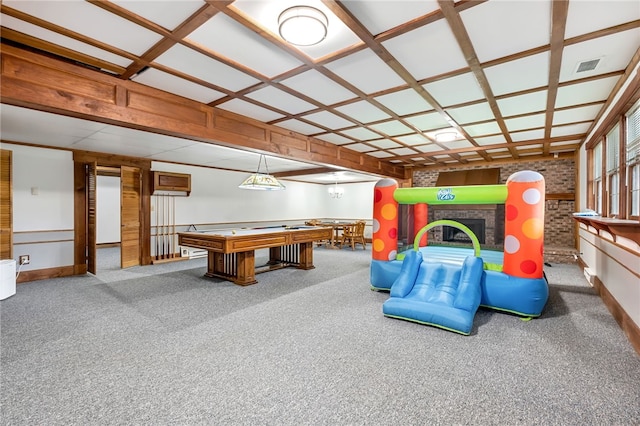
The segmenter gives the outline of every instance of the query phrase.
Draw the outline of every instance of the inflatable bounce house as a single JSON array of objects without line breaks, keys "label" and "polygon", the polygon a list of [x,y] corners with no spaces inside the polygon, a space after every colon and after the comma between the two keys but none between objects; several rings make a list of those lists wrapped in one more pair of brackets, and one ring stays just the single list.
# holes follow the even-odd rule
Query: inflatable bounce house
[{"label": "inflatable bounce house", "polygon": [[[399,188],[394,179],[383,179],[375,184],[372,245],[371,286],[372,290],[389,290],[391,296],[383,305],[383,315],[434,326],[467,335],[471,332],[474,317],[479,306],[515,314],[527,319],[539,316],[548,299],[548,285],[543,270],[543,244],[545,187],[543,175],[533,171],[519,171],[510,176],[505,185],[487,185],[443,187]],[[416,233],[412,249],[398,254],[399,204],[414,205],[414,223],[427,223],[428,205],[505,204],[504,246],[502,251],[481,249],[478,239],[468,227],[456,221],[444,220],[428,223]],[[426,232],[436,226],[453,226],[468,235],[473,248],[449,246],[426,245]]]}]

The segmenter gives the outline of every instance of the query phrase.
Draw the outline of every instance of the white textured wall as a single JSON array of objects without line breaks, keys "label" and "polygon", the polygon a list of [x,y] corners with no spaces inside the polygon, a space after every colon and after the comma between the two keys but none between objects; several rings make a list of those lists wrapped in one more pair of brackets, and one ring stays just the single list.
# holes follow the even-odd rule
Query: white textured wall
[{"label": "white textured wall", "polygon": [[[154,162],[151,169],[173,172],[188,173],[192,175],[192,191],[190,197],[176,197],[175,220],[176,225],[281,221],[299,222],[312,218],[364,219],[370,222],[372,214],[374,182],[366,183],[340,184],[345,190],[344,198],[332,199],[328,194],[326,185],[285,181],[286,191],[252,191],[239,189],[238,185],[248,174],[204,168]],[[13,151],[13,205],[14,259],[23,254],[30,254],[32,264],[23,266],[24,271],[73,265],[74,203],[73,158],[72,152],[8,144],[3,144],[1,148]],[[104,179],[101,175],[98,181],[98,242],[119,242],[119,178]],[[37,195],[32,195],[31,188],[37,188]],[[150,218],[155,225],[155,216],[153,211]]]},{"label": "white textured wall", "polygon": [[[295,221],[313,218],[362,219],[370,220],[372,216],[374,182],[368,183],[344,184],[345,194],[342,199],[332,199],[328,194],[326,185],[303,183],[292,181],[283,181],[286,187],[286,191],[256,191],[239,189],[238,186],[249,174],[165,163],[152,162],[152,170],[191,174],[192,191],[189,197],[176,197],[175,225],[201,224],[214,222],[225,223],[284,220],[291,220]],[[152,223],[155,223],[154,213],[152,213]]]},{"label": "white textured wall", "polygon": [[613,243],[610,234],[603,233],[602,237],[595,234],[595,229],[588,230],[582,223],[579,230],[581,259],[585,262],[590,270],[595,274],[634,322],[640,327],[640,280],[638,276],[640,272],[640,247],[634,242],[627,240],[625,246],[630,245],[636,246],[633,250],[621,247]]},{"label": "white textured wall", "polygon": [[30,255],[31,264],[22,266],[23,271],[73,265],[73,237],[74,217],[73,194],[74,186],[72,153],[68,151],[55,150],[8,144],[2,144],[2,149],[12,150],[13,172],[12,180],[13,194],[13,224],[14,240],[13,255],[17,262],[19,255]]},{"label": "white textured wall", "polygon": [[[71,152],[14,145],[3,144],[1,148],[13,151],[13,232],[37,230],[62,229],[73,229],[73,161]],[[31,188],[37,188],[38,195],[32,195]]]}]

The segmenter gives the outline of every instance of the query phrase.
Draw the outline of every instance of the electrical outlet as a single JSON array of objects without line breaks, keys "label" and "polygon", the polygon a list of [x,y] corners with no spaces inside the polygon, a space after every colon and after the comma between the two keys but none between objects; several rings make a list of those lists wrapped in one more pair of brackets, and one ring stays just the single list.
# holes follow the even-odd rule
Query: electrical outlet
[{"label": "electrical outlet", "polygon": [[30,262],[30,256],[28,255],[23,255],[19,256],[19,263],[20,265],[29,264]]}]

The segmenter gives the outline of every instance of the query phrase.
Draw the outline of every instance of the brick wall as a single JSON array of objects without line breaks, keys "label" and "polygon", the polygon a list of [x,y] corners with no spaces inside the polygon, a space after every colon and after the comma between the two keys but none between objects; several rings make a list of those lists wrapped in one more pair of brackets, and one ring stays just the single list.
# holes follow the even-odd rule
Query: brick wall
[{"label": "brick wall", "polygon": [[[575,202],[566,200],[547,200],[545,206],[545,260],[551,262],[572,262],[575,245],[575,222],[570,216],[575,210]],[[504,184],[510,175],[520,170],[532,170],[541,173],[545,179],[546,194],[569,193],[575,194],[575,164],[573,160],[562,160],[522,162],[502,165],[469,167],[468,169],[495,168],[500,167],[500,183]],[[434,171],[413,171],[413,187],[433,187],[440,171],[464,170],[460,167],[445,169]],[[429,221],[434,220],[430,208]],[[499,220],[503,220],[503,212]]]}]

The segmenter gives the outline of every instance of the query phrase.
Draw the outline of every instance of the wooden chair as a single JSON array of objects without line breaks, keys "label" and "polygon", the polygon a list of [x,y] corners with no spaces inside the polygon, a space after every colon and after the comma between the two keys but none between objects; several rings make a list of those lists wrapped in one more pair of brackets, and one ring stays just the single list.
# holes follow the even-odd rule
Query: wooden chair
[{"label": "wooden chair", "polygon": [[366,243],[364,235],[365,227],[366,224],[365,221],[359,221],[354,224],[347,226],[344,228],[342,236],[340,243],[340,249],[345,243],[349,243],[354,251],[356,244],[362,244],[364,250],[366,247]]}]

